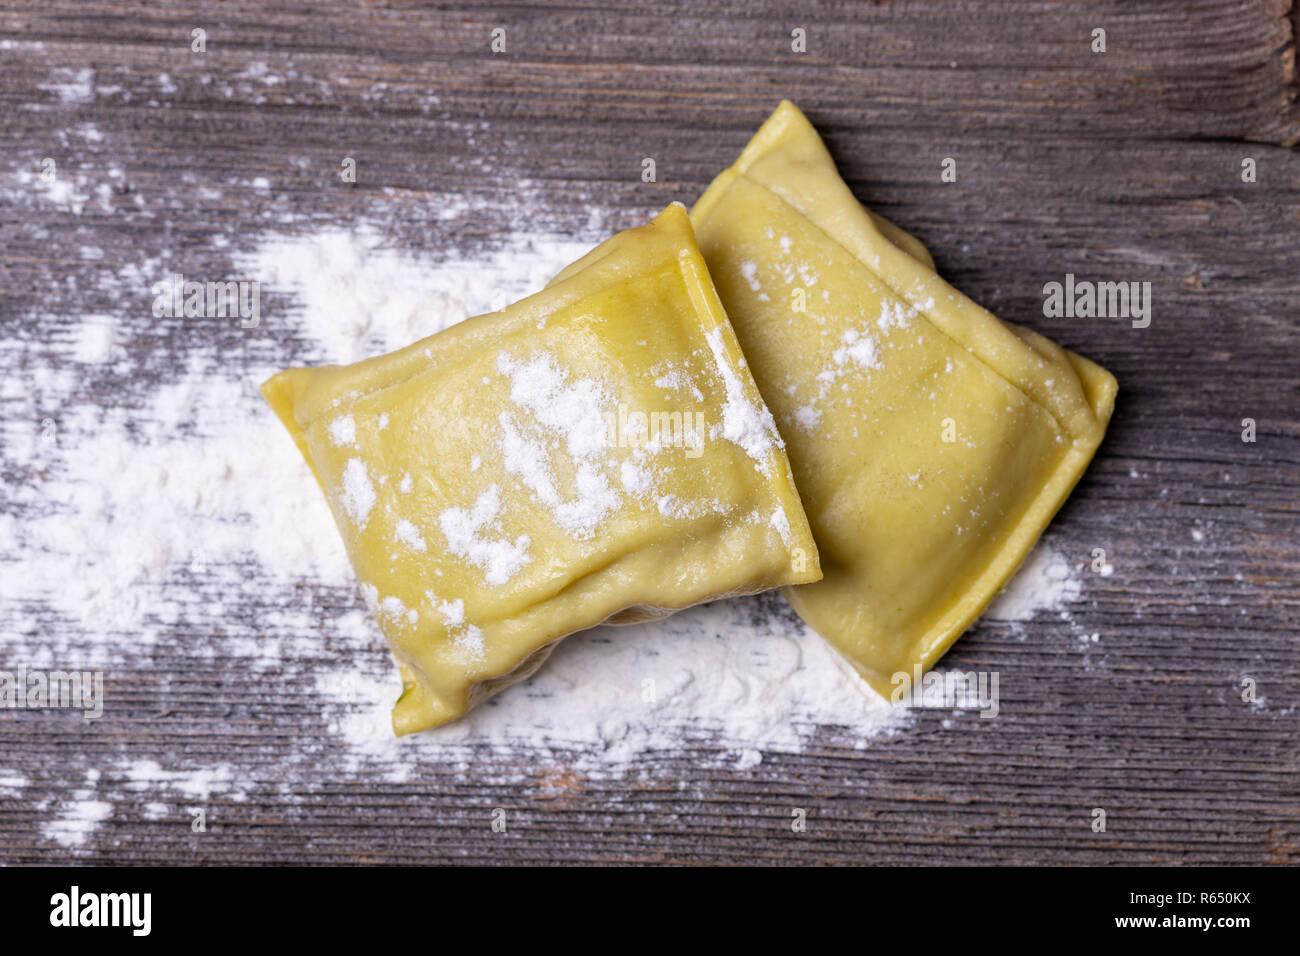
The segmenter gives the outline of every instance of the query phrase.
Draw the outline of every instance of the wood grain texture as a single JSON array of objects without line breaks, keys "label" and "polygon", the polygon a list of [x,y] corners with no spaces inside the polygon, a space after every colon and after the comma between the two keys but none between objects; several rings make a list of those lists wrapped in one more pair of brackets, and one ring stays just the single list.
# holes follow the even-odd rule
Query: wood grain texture
[{"label": "wood grain texture", "polygon": [[[793,98],[820,127],[857,196],[923,239],[949,281],[1004,318],[1028,324],[1114,371],[1122,390],[1107,442],[1050,533],[1078,565],[1104,547],[1116,573],[1089,578],[1072,625],[1100,638],[1086,645],[1061,621],[977,625],[949,653],[948,665],[1001,673],[1001,717],[922,710],[907,731],[854,750],[850,730],[819,735],[804,753],[773,753],[748,771],[720,765],[708,736],[636,760],[622,776],[598,777],[518,759],[423,761],[407,783],[379,782],[335,764],[313,691],[219,657],[197,664],[192,647],[213,637],[174,626],[143,668],[108,675],[114,712],[93,724],[69,715],[0,712],[0,767],[31,779],[20,795],[0,794],[0,862],[301,863],[1295,863],[1300,860],[1300,649],[1300,395],[1300,164],[1294,40],[1295,14],[1285,0],[1118,3],[611,3],[115,3],[12,0],[0,14],[0,176],[37,170],[41,156],[113,192],[75,215],[33,199],[0,205],[0,330],[34,342],[5,376],[65,361],[70,317],[121,309],[102,273],[150,257],[202,275],[229,275],[241,245],[265,231],[376,223],[403,249],[494,248],[518,225],[589,238],[639,222],[673,199],[690,203],[734,156],[780,97]],[[211,800],[208,834],[143,812],[155,795],[117,781],[112,814],[75,854],[42,837],[41,825],[89,766],[111,766],[123,756],[238,767],[247,798]],[[151,321],[139,328],[131,375],[88,375],[74,397],[130,410],[173,373],[186,336],[208,335],[235,370],[295,348],[272,319],[257,337],[229,324]],[[1153,323],[1043,318],[1041,287],[1065,275],[1153,283]],[[304,587],[232,609],[232,626],[253,626],[282,600],[314,601],[324,620],[357,600]],[[41,480],[38,465],[3,454],[0,475],[7,488]],[[92,70],[93,97],[68,101],[49,85]],[[441,220],[430,211],[465,199],[495,213]],[[359,182],[343,186],[335,173],[343,155],[358,158]],[[1241,703],[1240,680],[1257,678],[1264,705]],[[808,833],[790,833],[790,807],[808,808]],[[489,53],[489,30],[507,27],[508,53]],[[491,808],[511,809],[508,833],[490,831]],[[790,53],[790,29],[808,29],[809,53]],[[209,53],[190,53],[189,31],[208,29]],[[657,158],[659,183],[640,182],[641,157]],[[1107,29],[1108,53],[1088,51],[1092,27]],[[939,183],[942,158],[957,159],[958,183]],[[1107,808],[1108,833],[1091,832],[1091,808]],[[1259,183],[1240,181],[1244,157],[1258,161]],[[1258,442],[1241,442],[1242,418],[1258,421]],[[0,654],[14,635],[0,604]],[[324,633],[321,660],[339,650]]]}]

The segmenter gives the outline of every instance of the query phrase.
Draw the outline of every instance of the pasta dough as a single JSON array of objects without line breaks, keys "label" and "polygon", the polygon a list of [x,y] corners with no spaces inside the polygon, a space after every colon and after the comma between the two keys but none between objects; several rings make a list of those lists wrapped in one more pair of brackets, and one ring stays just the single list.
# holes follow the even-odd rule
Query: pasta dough
[{"label": "pasta dough", "polygon": [[798,109],[784,101],[732,165],[715,180],[691,212],[699,243],[762,393],[776,417],[820,551],[825,578],[785,592],[799,615],[849,659],[882,696],[935,663],[1007,581],[1076,483],[1103,437],[1118,386],[1110,373],[1029,330],[1005,324],[940,279],[920,242],[860,206],[839,176],[817,132]]},{"label": "pasta dough", "polygon": [[646,226],[619,234],[591,252],[545,290],[497,313],[476,317],[389,355],[348,366],[285,370],[263,385],[263,393],[297,442],[328,498],[363,591],[400,664],[404,690],[392,713],[399,735],[451,721],[491,694],[533,673],[559,638],[597,623],[644,621],[705,600],[819,579],[817,554],[776,427],[752,380],[699,253],[685,209],[674,204]]}]

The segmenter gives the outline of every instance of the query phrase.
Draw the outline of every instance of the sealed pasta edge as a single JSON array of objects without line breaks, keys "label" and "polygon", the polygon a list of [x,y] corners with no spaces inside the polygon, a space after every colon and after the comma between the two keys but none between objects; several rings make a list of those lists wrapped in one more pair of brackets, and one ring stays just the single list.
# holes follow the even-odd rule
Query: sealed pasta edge
[{"label": "sealed pasta edge", "polygon": [[1098,363],[1072,351],[1066,350],[1067,359],[1075,369],[1083,388],[1085,394],[1103,431],[1107,428],[1118,399],[1119,384],[1116,376]]},{"label": "sealed pasta edge", "polygon": [[[749,401],[760,407],[772,418],[772,413],[761,393],[698,245],[693,226],[688,216],[684,221],[685,232],[690,244],[679,252],[678,264],[692,301],[698,311],[707,315],[719,332],[725,349]],[[770,453],[771,474],[767,477],[779,487],[778,498],[790,527],[791,541],[798,541],[800,550],[805,550],[810,563],[806,573],[809,577],[804,583],[812,583],[821,579],[820,557],[801,495],[798,489],[784,444],[783,438]],[[773,420],[772,429],[780,439],[779,431]],[[793,503],[793,508],[784,507],[787,502]]]},{"label": "sealed pasta edge", "polygon": [[913,666],[920,663],[923,673],[930,671],[959,638],[975,624],[1023,565],[1085,473],[1105,434],[1099,432],[1072,444],[1039,492],[1026,507],[1005,541],[972,586],[968,587],[929,629],[914,639],[889,673],[870,666],[847,651],[843,643],[847,636],[837,629],[814,623],[819,615],[803,600],[802,585],[783,588],[782,593],[802,620],[850,663],[864,680],[882,697],[890,699],[891,677],[901,668],[910,673]]},{"label": "sealed pasta edge", "polygon": [[[588,630],[603,626],[629,626],[661,620],[691,608],[717,601],[760,594],[791,585],[772,576],[748,586],[708,595],[681,605],[650,605],[643,602],[626,605],[597,620],[551,637],[531,650],[506,673],[468,683],[462,700],[450,700],[437,693],[417,662],[397,660],[403,688],[391,711],[391,721],[394,734],[399,737],[434,729],[462,718],[490,698],[532,677],[541,667],[560,643]],[[390,649],[397,658],[397,652],[389,640]]]},{"label": "sealed pasta edge", "polygon": [[306,442],[305,428],[299,419],[299,412],[317,374],[318,369],[301,367],[281,371],[264,382],[259,389],[264,399],[288,432],[313,475],[323,494],[329,499],[329,492]]},{"label": "sealed pasta edge", "polygon": [[658,244],[664,244],[664,253],[668,252],[667,246],[662,237],[678,226],[678,217],[688,215],[680,202],[674,202],[667,205],[650,219],[642,224],[618,232],[602,241],[582,256],[562,269],[544,287],[549,289],[604,263],[620,253],[628,244],[630,235],[649,237]]},{"label": "sealed pasta edge", "polygon": [[980,577],[977,586],[970,588],[949,613],[932,629],[934,636],[929,642],[924,642],[918,657],[924,671],[931,669],[963,634],[975,624],[1024,564],[1085,473],[1104,435],[1098,433],[1071,446],[1049,480],[1026,508],[1004,545]]}]

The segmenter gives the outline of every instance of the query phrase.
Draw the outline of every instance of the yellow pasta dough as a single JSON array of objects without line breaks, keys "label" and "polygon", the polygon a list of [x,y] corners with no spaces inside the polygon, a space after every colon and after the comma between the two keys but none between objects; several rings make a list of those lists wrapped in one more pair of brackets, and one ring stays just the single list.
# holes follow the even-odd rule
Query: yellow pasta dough
[{"label": "yellow pasta dough", "polygon": [[646,226],[624,232],[601,245],[543,291],[501,311],[468,320],[392,354],[347,366],[288,370],[267,381],[262,392],[294,438],[326,493],[363,591],[400,664],[404,688],[392,714],[396,733],[405,734],[453,720],[494,692],[535,672],[559,638],[602,622],[626,623],[656,617],[705,600],[819,579],[818,558],[778,433],[748,370],[701,258],[684,208],[674,204]]},{"label": "yellow pasta dough", "polygon": [[1014,572],[1079,478],[1103,437],[1118,386],[1109,372],[1029,330],[1005,324],[943,281],[920,242],[861,207],[841,180],[819,136],[798,108],[784,101],[730,167],[713,182],[691,213],[701,248],[763,396],[777,419],[820,552],[824,579],[785,592],[798,614],[847,657],[881,695],[908,685],[916,667],[929,668],[976,618]]}]

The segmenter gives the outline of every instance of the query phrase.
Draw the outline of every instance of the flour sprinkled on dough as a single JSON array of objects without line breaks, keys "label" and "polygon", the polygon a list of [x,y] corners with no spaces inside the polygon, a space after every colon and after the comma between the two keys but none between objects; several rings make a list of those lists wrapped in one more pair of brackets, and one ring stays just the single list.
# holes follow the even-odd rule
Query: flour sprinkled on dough
[{"label": "flour sprinkled on dough", "polygon": [[723,382],[726,397],[723,409],[723,421],[720,426],[714,426],[712,437],[721,436],[744,450],[753,460],[763,474],[769,474],[773,453],[784,446],[770,412],[765,405],[755,403],[747,393],[739,373],[728,358],[723,339],[723,329],[715,328],[706,333],[706,340],[712,353],[716,369]]},{"label": "flour sprinkled on dough", "polygon": [[377,498],[367,467],[360,458],[352,458],[346,463],[342,479],[342,487],[341,500],[348,515],[359,527],[364,527]]},{"label": "flour sprinkled on dough", "polygon": [[[614,404],[605,386],[592,378],[579,378],[560,368],[552,356],[543,352],[522,360],[503,352],[497,358],[497,370],[510,381],[510,398],[518,411],[500,414],[504,462],[508,471],[520,477],[524,484],[549,510],[554,521],[579,541],[593,537],[604,519],[619,506],[620,500],[604,471],[608,453],[603,412]],[[555,482],[551,449],[563,449],[574,472],[574,488],[569,496],[562,495]]]},{"label": "flour sprinkled on dough", "polygon": [[356,428],[355,421],[351,415],[343,415],[333,420],[327,428],[332,442],[336,445],[341,446],[354,444],[356,440]]},{"label": "flour sprinkled on dough", "polygon": [[501,512],[500,488],[492,484],[476,500],[471,510],[452,508],[443,511],[438,520],[449,547],[452,552],[484,570],[487,582],[495,585],[504,584],[531,560],[528,551],[531,542],[527,535],[520,535],[512,542],[502,539],[492,539],[480,533],[491,525]]},{"label": "flour sprinkled on dough", "polygon": [[400,542],[418,552],[426,552],[427,544],[416,526],[410,521],[406,519],[399,519],[394,526],[394,536]]},{"label": "flour sprinkled on dough", "polygon": [[874,339],[854,329],[848,329],[843,334],[841,347],[837,348],[833,354],[833,358],[836,364],[841,366],[851,364],[862,370],[877,369],[881,367],[879,347]]}]

